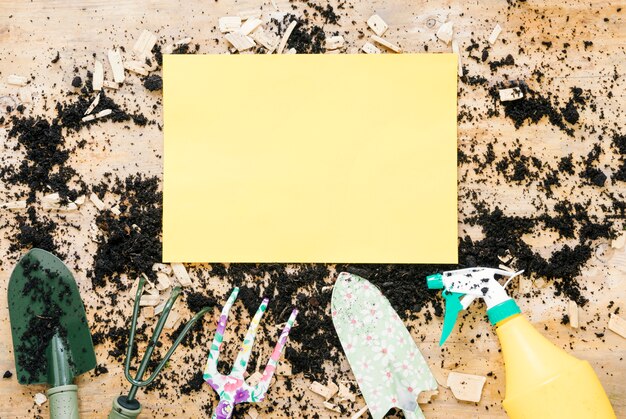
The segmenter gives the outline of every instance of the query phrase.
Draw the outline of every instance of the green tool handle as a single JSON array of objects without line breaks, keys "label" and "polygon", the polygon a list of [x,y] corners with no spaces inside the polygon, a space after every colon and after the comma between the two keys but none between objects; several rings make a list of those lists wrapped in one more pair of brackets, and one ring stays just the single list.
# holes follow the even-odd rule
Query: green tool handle
[{"label": "green tool handle", "polygon": [[51,388],[46,392],[49,400],[50,418],[53,419],[79,419],[78,401],[77,392],[77,386],[73,384],[65,385]]},{"label": "green tool handle", "polygon": [[114,399],[112,408],[108,416],[108,419],[133,419],[137,418],[140,413],[142,409],[140,404],[137,402],[135,400],[133,406],[126,406],[123,399],[121,403],[119,398],[126,399],[122,396]]}]

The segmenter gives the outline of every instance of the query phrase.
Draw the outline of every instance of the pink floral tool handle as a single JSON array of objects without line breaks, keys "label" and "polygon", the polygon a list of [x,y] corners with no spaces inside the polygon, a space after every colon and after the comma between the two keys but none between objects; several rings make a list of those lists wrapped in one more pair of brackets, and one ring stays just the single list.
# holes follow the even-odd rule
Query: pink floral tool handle
[{"label": "pink floral tool handle", "polygon": [[256,332],[262,316],[267,309],[268,299],[263,300],[253,318],[232,368],[231,373],[227,376],[220,374],[217,370],[217,363],[230,309],[238,296],[239,288],[234,288],[221,313],[212,345],[211,345],[206,366],[204,370],[203,377],[219,395],[220,399],[217,407],[213,413],[212,419],[227,419],[231,417],[236,404],[250,402],[258,402],[263,400],[268,389],[270,381],[275,371],[277,364],[285,345],[290,331],[298,313],[297,309],[293,310],[282,332],[271,356],[265,368],[261,379],[257,385],[251,386],[245,382],[244,377],[253,344],[256,336]]}]

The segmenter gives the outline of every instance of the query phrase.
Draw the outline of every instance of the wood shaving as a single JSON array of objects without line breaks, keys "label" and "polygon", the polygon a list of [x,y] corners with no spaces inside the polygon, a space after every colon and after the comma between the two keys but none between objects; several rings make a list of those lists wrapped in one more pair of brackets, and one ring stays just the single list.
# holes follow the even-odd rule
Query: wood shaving
[{"label": "wood shaving", "polygon": [[371,39],[378,44],[392,51],[397,53],[401,53],[402,51],[400,47],[376,35],[371,35]]},{"label": "wood shaving", "polygon": [[294,29],[297,24],[297,20],[293,20],[289,25],[286,30],[280,42],[277,50],[277,54],[282,54],[290,36]]},{"label": "wood shaving", "polygon": [[498,24],[496,24],[489,37],[488,38],[488,42],[493,45],[496,41],[502,30],[501,26]]},{"label": "wood shaving", "polygon": [[0,203],[0,208],[3,209],[10,210],[14,210],[25,209],[27,205],[26,200],[20,200],[18,201],[12,201],[8,202]]},{"label": "wood shaving", "polygon": [[94,193],[91,193],[89,197],[90,201],[95,205],[97,209],[101,211],[105,209],[107,207],[106,206],[102,200]]},{"label": "wood shaving", "polygon": [[94,91],[99,91],[102,89],[104,81],[104,73],[103,66],[102,62],[96,59],[94,62],[94,69],[92,82],[92,86]]},{"label": "wood shaving", "polygon": [[39,407],[47,401],[47,396],[42,393],[36,393],[34,396],[34,401]]},{"label": "wood shaving", "polygon": [[327,401],[324,401],[323,404],[326,409],[333,411],[337,413],[341,413],[341,409],[338,406]]},{"label": "wood shaving", "polygon": [[259,28],[251,34],[252,39],[261,45],[268,50],[268,53],[272,53],[276,48],[277,43],[277,39],[271,34],[266,31],[262,28]]},{"label": "wood shaving", "polygon": [[353,415],[352,415],[350,419],[357,419],[364,415],[368,410],[368,408],[369,407],[365,406],[363,407]]},{"label": "wood shaving", "polygon": [[486,381],[486,377],[476,375],[453,372],[448,375],[447,384],[450,389],[457,400],[473,402],[480,402],[483,387]]},{"label": "wood shaving", "polygon": [[356,398],[355,394],[351,392],[349,388],[343,384],[340,383],[338,386],[338,395],[341,400],[348,400],[353,402],[357,399]]},{"label": "wood shaving", "polygon": [[626,243],[626,233],[622,233],[622,234],[611,242],[611,247],[614,249],[622,249]]},{"label": "wood shaving", "polygon": [[437,396],[440,392],[437,390],[432,390],[430,391],[423,391],[419,393],[417,400],[418,403],[421,404],[429,403],[433,397]]},{"label": "wood shaving", "polygon": [[626,320],[614,313],[612,313],[609,320],[608,327],[610,330],[616,333],[626,339]]},{"label": "wood shaving", "polygon": [[239,51],[244,51],[248,49],[252,48],[256,45],[253,39],[247,35],[243,35],[237,32],[232,32],[225,35],[225,39],[235,48]]},{"label": "wood shaving", "polygon": [[512,101],[520,99],[524,97],[522,90],[518,87],[514,87],[512,88],[502,89],[498,90],[500,100],[503,102],[508,101]]},{"label": "wood shaving", "polygon": [[119,84],[117,83],[106,80],[104,80],[103,83],[103,87],[114,90],[116,90],[119,88]]},{"label": "wood shaving", "polygon": [[239,33],[243,35],[248,35],[255,30],[262,24],[262,20],[257,18],[250,18],[244,22],[238,30]]},{"label": "wood shaving", "polygon": [[28,80],[26,77],[17,75],[9,75],[7,78],[7,83],[11,85],[21,86],[25,86],[27,84]]},{"label": "wood shaving", "polygon": [[374,33],[380,37],[388,30],[388,26],[384,20],[378,15],[374,14],[367,20],[367,24]]},{"label": "wood shaving", "polygon": [[451,41],[453,36],[453,26],[454,26],[453,22],[446,22],[440,26],[436,34],[437,38],[446,43],[446,45],[450,44]]},{"label": "wood shaving", "polygon": [[149,55],[157,40],[157,36],[153,33],[147,30],[143,30],[132,48],[138,57],[143,60]]},{"label": "wood shaving", "polygon": [[88,115],[89,114],[95,109],[98,104],[100,100],[100,92],[98,92],[96,96],[85,112],[84,115]]},{"label": "wood shaving", "polygon": [[149,72],[148,69],[143,62],[139,61],[133,61],[125,61],[124,64],[124,68],[127,70],[143,76],[147,76]]},{"label": "wood shaving", "polygon": [[160,291],[162,291],[170,287],[171,283],[169,277],[165,273],[161,272],[157,272],[156,277],[157,275],[157,280],[156,289]]},{"label": "wood shaving", "polygon": [[157,306],[161,301],[160,302],[160,297],[159,295],[155,295],[148,293],[141,295],[140,304],[139,304],[141,307],[146,306]]},{"label": "wood shaving", "polygon": [[310,391],[323,397],[326,401],[330,399],[338,392],[339,388],[337,385],[331,382],[326,386],[316,381],[314,381],[309,387]]},{"label": "wood shaving", "polygon": [[335,36],[333,36],[326,38],[325,45],[326,50],[334,50],[342,48],[345,44],[345,40],[343,36],[339,35]]},{"label": "wood shaving", "polygon": [[568,313],[570,327],[577,328],[579,327],[579,312],[578,307],[575,301],[569,300],[568,303]]},{"label": "wood shaving", "polygon": [[221,33],[227,33],[237,31],[241,27],[242,23],[240,16],[226,16],[218,19],[218,26]]},{"label": "wood shaving", "polygon": [[362,47],[361,49],[364,53],[369,54],[380,54],[381,52],[381,50],[371,43],[370,42],[366,42]]},{"label": "wood shaving", "polygon": [[122,58],[118,50],[109,50],[107,54],[108,54],[108,58],[112,71],[114,81],[119,84],[124,82],[125,78],[124,66],[123,65]]},{"label": "wood shaving", "polygon": [[183,286],[188,286],[192,285],[191,279],[186,269],[183,264],[179,263],[172,263],[171,265],[174,275],[182,287]]},{"label": "wood shaving", "polygon": [[166,329],[175,329],[179,324],[181,320],[181,316],[178,312],[171,310],[166,320],[164,327]]},{"label": "wood shaving", "polygon": [[86,116],[82,118],[82,122],[87,122],[110,115],[112,113],[112,109],[105,109],[95,114],[91,114]]}]

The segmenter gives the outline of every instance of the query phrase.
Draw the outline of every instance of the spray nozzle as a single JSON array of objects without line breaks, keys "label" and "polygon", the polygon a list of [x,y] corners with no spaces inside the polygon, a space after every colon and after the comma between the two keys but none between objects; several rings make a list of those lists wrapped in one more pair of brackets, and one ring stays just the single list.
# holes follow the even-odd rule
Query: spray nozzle
[{"label": "spray nozzle", "polygon": [[[427,276],[426,281],[429,289],[443,289],[442,295],[445,301],[444,323],[440,343],[441,347],[453,330],[460,311],[465,309],[477,298],[483,298],[487,306],[487,313],[491,323],[495,324],[515,314],[520,313],[519,307],[506,293],[505,288],[512,278],[522,273],[521,271],[515,273],[499,269],[478,267],[450,271]],[[509,278],[503,287],[496,279],[496,275]]]}]

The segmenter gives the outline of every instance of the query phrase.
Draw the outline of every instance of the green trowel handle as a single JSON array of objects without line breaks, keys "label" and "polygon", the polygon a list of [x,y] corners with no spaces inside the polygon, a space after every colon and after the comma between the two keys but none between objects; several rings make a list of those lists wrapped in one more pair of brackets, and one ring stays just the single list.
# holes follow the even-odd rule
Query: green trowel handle
[{"label": "green trowel handle", "polygon": [[53,419],[79,419],[78,401],[77,394],[77,386],[73,384],[59,386],[51,388],[46,392],[49,400],[50,418]]},{"label": "green trowel handle", "polygon": [[[113,406],[108,416],[108,419],[133,419],[137,418],[140,413],[142,409],[140,404],[136,402],[130,405],[128,403],[124,403],[125,401],[124,395],[115,399],[113,403]],[[122,399],[120,402],[120,398]]]}]

